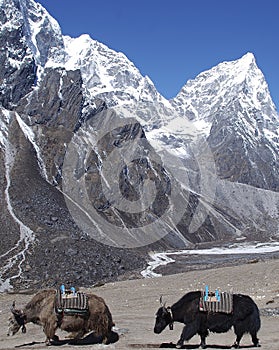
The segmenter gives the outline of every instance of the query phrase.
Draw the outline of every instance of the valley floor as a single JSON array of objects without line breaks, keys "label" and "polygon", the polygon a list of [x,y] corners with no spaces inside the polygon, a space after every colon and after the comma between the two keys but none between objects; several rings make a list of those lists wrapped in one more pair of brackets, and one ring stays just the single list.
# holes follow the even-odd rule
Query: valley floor
[{"label": "valley floor", "polygon": [[[65,344],[52,347],[67,350],[92,349],[156,349],[162,344],[175,344],[179,337],[183,325],[175,323],[173,332],[166,328],[159,336],[153,333],[155,314],[159,306],[159,299],[161,294],[169,306],[175,302],[188,291],[204,289],[205,285],[209,285],[212,290],[219,288],[223,291],[228,291],[232,289],[236,292],[250,295],[257,304],[261,311],[262,326],[258,336],[263,350],[279,350],[279,260],[275,259],[269,259],[265,261],[255,261],[237,266],[221,267],[204,270],[197,270],[163,277],[133,280],[111,283],[89,290],[104,298],[111,310],[117,331],[120,335],[119,341],[113,344],[105,346],[100,344],[76,345]],[[10,305],[15,299],[18,307],[23,306],[31,299],[31,295],[21,294],[0,294],[0,349],[25,349],[32,350],[47,348],[44,344],[44,335],[42,329],[38,326],[28,324],[26,334],[19,333],[12,337],[6,337]],[[211,334],[207,339],[208,349],[229,349],[234,342],[235,338],[233,331],[221,335]],[[198,349],[199,338],[194,336],[183,348],[188,349]],[[245,336],[242,341],[242,348],[251,348],[251,337]],[[57,332],[61,339],[68,334]]]}]

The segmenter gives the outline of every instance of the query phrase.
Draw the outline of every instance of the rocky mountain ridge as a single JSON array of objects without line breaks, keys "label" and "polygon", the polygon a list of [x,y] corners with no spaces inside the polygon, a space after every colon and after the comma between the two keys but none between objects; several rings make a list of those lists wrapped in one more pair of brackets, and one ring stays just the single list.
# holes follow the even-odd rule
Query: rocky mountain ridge
[{"label": "rocky mountain ridge", "polygon": [[[2,242],[0,253],[0,290],[22,287],[56,286],[62,279],[66,282],[89,286],[101,280],[112,280],[144,266],[147,252],[151,250],[191,247],[198,243],[207,241],[278,240],[278,114],[270,96],[266,82],[251,52],[232,62],[224,62],[186,83],[177,97],[169,101],[159,94],[150,78],[142,76],[137,68],[121,53],[117,53],[86,35],[76,38],[64,37],[58,24],[39,3],[32,0],[1,0],[0,5],[0,41],[2,49],[0,55],[0,215]],[[125,143],[129,150],[130,164],[124,163],[118,177],[110,178],[106,166],[109,159],[114,167],[127,157],[114,152],[125,149]],[[127,231],[127,240],[114,238],[114,244],[106,244],[110,231]],[[113,182],[119,184],[122,202],[114,206]],[[151,203],[146,204],[141,196],[145,190]],[[154,183],[156,192],[153,197],[150,181]],[[68,156],[72,144],[74,153],[73,158]],[[130,144],[135,143],[137,148],[131,148]],[[109,181],[108,188],[105,193],[104,188]],[[108,224],[108,232],[103,228]]]}]

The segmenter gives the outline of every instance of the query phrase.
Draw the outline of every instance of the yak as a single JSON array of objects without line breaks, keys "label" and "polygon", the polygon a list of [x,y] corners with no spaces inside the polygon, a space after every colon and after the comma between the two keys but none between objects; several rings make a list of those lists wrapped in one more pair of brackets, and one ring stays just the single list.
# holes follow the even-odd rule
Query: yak
[{"label": "yak", "polygon": [[67,332],[72,332],[69,336],[77,340],[81,338],[87,333],[94,332],[94,336],[99,337],[104,344],[108,344],[113,337],[116,342],[115,335],[117,334],[111,330],[114,325],[111,313],[103,298],[100,297],[94,294],[87,294],[88,300],[88,312],[84,315],[77,315],[58,314],[55,310],[55,300],[57,291],[53,289],[46,289],[48,290],[43,290],[34,295],[30,302],[21,310],[15,308],[15,301],[13,304],[11,309],[12,313],[9,324],[8,335],[13,335],[18,332],[21,327],[23,333],[26,333],[26,324],[30,322],[43,326],[43,330],[46,336],[46,344],[51,345],[53,341],[57,341],[60,339],[54,334],[58,328]]},{"label": "yak", "polygon": [[256,337],[261,325],[258,306],[255,303],[249,296],[241,294],[232,294],[233,306],[233,313],[200,311],[201,291],[191,291],[186,294],[178,301],[170,307],[165,306],[160,298],[161,305],[156,314],[156,319],[153,333],[160,334],[168,324],[171,330],[174,322],[180,322],[185,324],[181,336],[176,345],[176,348],[182,348],[184,341],[188,341],[197,333],[200,337],[201,341],[200,345],[203,349],[206,348],[206,338],[209,334],[209,331],[217,333],[224,333],[228,331],[233,327],[236,335],[236,340],[233,346],[239,349],[241,338],[245,333],[249,333],[252,337],[252,341],[255,347],[259,347],[259,339]]}]

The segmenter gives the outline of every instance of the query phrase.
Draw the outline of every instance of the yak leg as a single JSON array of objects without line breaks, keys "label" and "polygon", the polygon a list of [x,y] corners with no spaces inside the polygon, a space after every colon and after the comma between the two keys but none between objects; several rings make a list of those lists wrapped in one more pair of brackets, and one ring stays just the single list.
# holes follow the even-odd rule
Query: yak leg
[{"label": "yak leg", "polygon": [[181,349],[183,345],[184,341],[187,341],[193,337],[197,332],[197,330],[196,323],[190,323],[192,324],[185,325],[181,334],[181,336],[179,340],[176,345],[176,348]]},{"label": "yak leg", "polygon": [[59,339],[55,334],[56,330],[58,327],[56,319],[54,319],[50,318],[49,320],[45,322],[43,329],[44,332],[46,336],[46,342],[45,340],[46,345],[51,345],[51,340],[55,340]]},{"label": "yak leg", "polygon": [[240,321],[239,321],[234,324],[234,331],[237,337],[235,343],[232,345],[236,348],[239,348],[240,346],[240,342],[245,332],[245,325]]},{"label": "yak leg", "polygon": [[240,348],[240,342],[242,337],[244,333],[238,333],[237,336],[235,343],[234,342],[233,347],[238,348],[236,349]]},{"label": "yak leg", "polygon": [[110,332],[106,332],[106,333],[107,334],[103,335],[102,344],[108,345],[110,343],[111,331]]},{"label": "yak leg", "polygon": [[206,337],[208,336],[208,332],[207,330],[203,332],[199,332],[198,334],[200,335],[201,341],[200,345],[202,349],[206,349],[207,345],[206,347]]},{"label": "yak leg", "polygon": [[[245,332],[239,332],[238,331],[237,336],[235,343],[232,345],[236,348],[240,348],[240,342],[244,333]],[[259,340],[256,335],[256,332],[255,334],[251,334],[252,340],[253,343],[255,347],[260,347]]]},{"label": "yak leg", "polygon": [[257,337],[256,333],[251,333],[252,341],[255,347],[260,347],[261,345],[259,343],[259,339]]}]

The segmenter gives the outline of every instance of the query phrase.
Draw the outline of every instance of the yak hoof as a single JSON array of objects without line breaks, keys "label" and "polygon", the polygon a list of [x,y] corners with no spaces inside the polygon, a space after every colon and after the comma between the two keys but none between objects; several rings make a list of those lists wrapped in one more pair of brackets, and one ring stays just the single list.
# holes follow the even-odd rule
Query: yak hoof
[{"label": "yak hoof", "polygon": [[240,347],[239,343],[235,342],[232,347],[233,347],[237,349],[241,348]]},{"label": "yak hoof", "polygon": [[207,346],[205,341],[201,341],[200,346],[202,349],[206,349],[207,347]]},{"label": "yak hoof", "polygon": [[176,349],[182,349],[182,347],[183,345],[179,343],[176,344]]}]

